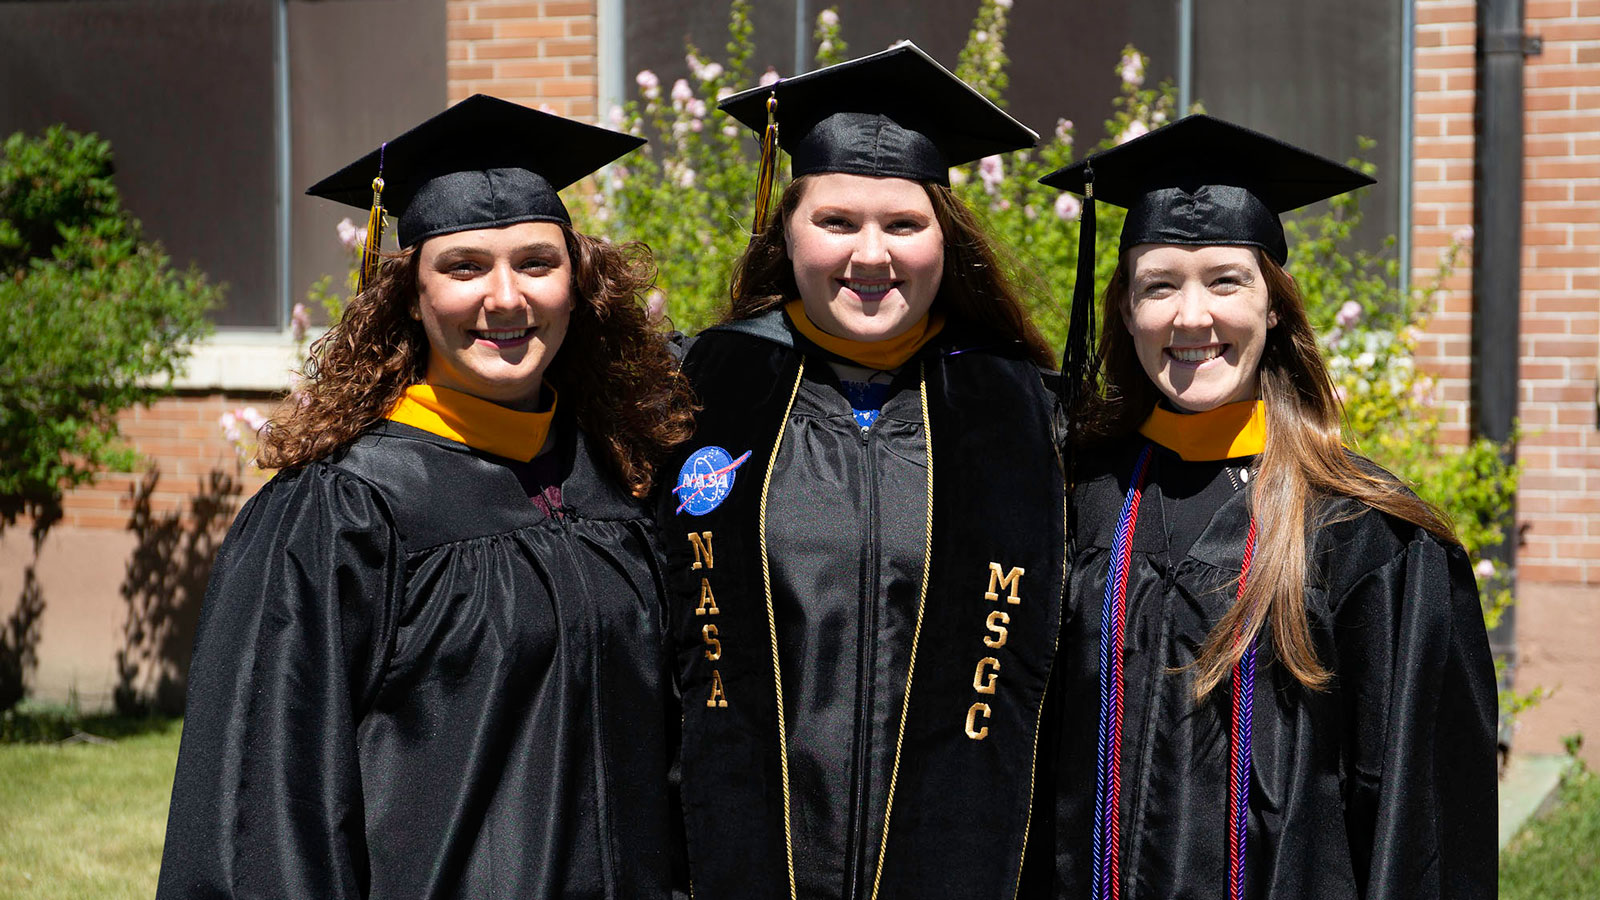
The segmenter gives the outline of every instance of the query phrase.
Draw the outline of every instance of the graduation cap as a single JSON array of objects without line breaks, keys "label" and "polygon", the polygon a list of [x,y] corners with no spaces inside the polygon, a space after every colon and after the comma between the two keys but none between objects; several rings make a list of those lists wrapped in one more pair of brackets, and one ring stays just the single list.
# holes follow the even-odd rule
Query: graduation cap
[{"label": "graduation cap", "polygon": [[1039,137],[949,71],[914,44],[904,40],[886,50],[731,95],[719,103],[719,108],[764,136],[755,230],[761,231],[770,197],[776,144],[790,154],[792,175],[839,173],[898,178],[949,185],[948,169],[987,156],[1033,146]]},{"label": "graduation cap", "polygon": [[537,221],[570,224],[571,219],[557,192],[646,142],[641,138],[593,126],[479,93],[428,119],[307,189],[307,194],[370,210],[359,290],[369,284],[378,264],[383,212],[399,211],[397,240],[402,248],[415,246],[427,238],[459,231]]},{"label": "graduation cap", "polygon": [[1193,115],[1043,176],[1041,183],[1086,197],[1080,222],[1080,249],[1062,383],[1069,410],[1075,405],[1089,370],[1087,347],[1093,324],[1092,313],[1095,248],[1094,201],[1099,200],[1128,209],[1118,251],[1140,244],[1223,245],[1255,246],[1280,265],[1287,261],[1287,245],[1279,214],[1374,183],[1366,174],[1264,134],[1210,116]]}]

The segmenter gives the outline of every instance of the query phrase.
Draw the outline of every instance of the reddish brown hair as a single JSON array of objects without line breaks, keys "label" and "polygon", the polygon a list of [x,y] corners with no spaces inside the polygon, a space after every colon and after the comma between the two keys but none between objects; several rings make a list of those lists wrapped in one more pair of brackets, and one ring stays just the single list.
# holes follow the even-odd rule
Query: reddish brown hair
[{"label": "reddish brown hair", "polygon": [[[620,247],[562,226],[578,298],[565,338],[546,375],[587,435],[603,448],[613,475],[636,497],[648,493],[658,464],[669,450],[692,434],[693,396],[667,350],[663,336],[648,322],[643,298],[655,275],[647,246],[634,242]],[[384,260],[373,284],[349,303],[338,323],[312,345],[300,388],[291,394],[262,434],[258,462],[266,468],[302,466],[337,452],[385,417],[408,387],[424,380],[429,346],[421,324],[409,314],[418,297],[418,255],[414,247]]]},{"label": "reddish brown hair", "polygon": [[[1290,275],[1267,256],[1256,253],[1278,324],[1268,330],[1258,373],[1267,416],[1267,444],[1259,458],[1250,501],[1259,532],[1244,596],[1211,629],[1195,663],[1195,695],[1202,699],[1225,680],[1261,631],[1269,630],[1275,655],[1301,685],[1314,690],[1325,689],[1332,677],[1316,655],[1305,606],[1308,531],[1316,522],[1312,512],[1329,501],[1344,498],[1418,526],[1451,543],[1456,541],[1447,516],[1383,473],[1358,465],[1342,445],[1342,408],[1321,356],[1298,286]],[[1096,361],[1103,384],[1086,389],[1085,408],[1078,411],[1089,443],[1100,443],[1132,435],[1163,396],[1141,366],[1124,315],[1130,296],[1130,258],[1125,254],[1102,298],[1102,326]]]},{"label": "reddish brown hair", "polygon": [[[1032,361],[1046,368],[1055,368],[1055,354],[1018,298],[1016,283],[972,210],[947,187],[931,183],[920,183],[928,196],[944,237],[944,263],[940,290],[935,302],[948,316],[968,322],[1022,343]],[[734,266],[731,282],[731,304],[724,321],[748,319],[800,297],[785,237],[787,222],[798,207],[811,176],[799,176],[787,186],[767,227],[756,235]]]}]

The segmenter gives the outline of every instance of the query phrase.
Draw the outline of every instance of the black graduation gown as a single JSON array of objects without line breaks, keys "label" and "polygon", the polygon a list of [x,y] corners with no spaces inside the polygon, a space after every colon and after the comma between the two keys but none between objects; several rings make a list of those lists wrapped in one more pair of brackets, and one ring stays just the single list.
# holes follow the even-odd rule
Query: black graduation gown
[{"label": "black graduation gown", "polygon": [[[1477,593],[1466,553],[1414,526],[1347,501],[1323,511],[1313,532],[1307,604],[1319,658],[1335,677],[1327,692],[1308,692],[1272,661],[1267,635],[1259,641],[1254,695],[1244,897],[1285,899],[1471,900],[1496,894],[1495,680]],[[1187,462],[1158,445],[1135,528],[1126,597],[1125,702],[1122,748],[1121,899],[1226,898],[1230,687],[1227,681],[1196,707],[1188,665],[1236,594],[1248,524],[1248,457],[1220,462]],[[1090,898],[1099,706],[1101,613],[1114,535],[1141,437],[1102,457],[1106,469],[1089,475],[1075,493],[1070,601],[1057,669],[1062,683],[1057,756],[1057,897]]]},{"label": "black graduation gown", "polygon": [[[1054,650],[1064,576],[1064,500],[1059,463],[1047,436],[1051,398],[1036,369],[1008,342],[984,339],[953,325],[901,369],[880,415],[868,430],[857,423],[823,352],[790,330],[777,312],[705,333],[690,348],[684,366],[704,405],[684,460],[713,444],[735,459],[748,451],[724,500],[700,515],[680,510],[682,492],[667,494],[660,512],[673,589],[680,683],[685,706],[683,784],[694,892],[700,899],[789,897],[820,898],[947,896],[1012,898],[1026,838],[1040,703]],[[993,565],[1006,577],[1019,567],[1020,601],[990,575]],[[781,722],[773,671],[782,679]]]},{"label": "black graduation gown", "polygon": [[277,474],[240,512],[218,556],[197,635],[158,898],[623,898],[667,896],[673,855],[667,784],[669,729],[676,727],[663,651],[661,581],[652,521],[599,470],[580,433],[557,418],[564,507],[548,518],[532,503],[505,460],[405,425],[382,423],[338,457]]}]

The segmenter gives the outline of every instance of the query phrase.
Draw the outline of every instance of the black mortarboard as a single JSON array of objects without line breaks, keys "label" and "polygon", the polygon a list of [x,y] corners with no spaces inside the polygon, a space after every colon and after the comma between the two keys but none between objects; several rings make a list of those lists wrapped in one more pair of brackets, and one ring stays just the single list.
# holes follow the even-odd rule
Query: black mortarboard
[{"label": "black mortarboard", "polygon": [[1280,266],[1286,262],[1287,246],[1279,214],[1374,183],[1371,176],[1261,133],[1210,116],[1193,115],[1041,177],[1043,184],[1084,195],[1078,267],[1063,374],[1070,407],[1088,372],[1087,346],[1092,319],[1094,256],[1094,201],[1104,201],[1129,210],[1122,232],[1119,251],[1144,243],[1199,245],[1243,245],[1259,247]]},{"label": "black mortarboard", "polygon": [[[902,178],[948,185],[948,169],[986,156],[1031,147],[1039,137],[907,40],[889,49],[734,94],[720,102],[718,107],[759,133],[776,123],[776,143],[791,155],[791,175],[841,173]],[[775,100],[774,119],[769,121],[769,100]]]},{"label": "black mortarboard", "polygon": [[377,204],[398,215],[397,239],[401,247],[411,247],[428,238],[457,231],[539,221],[570,224],[570,216],[556,192],[646,142],[641,138],[593,126],[479,93],[430,118],[309,188],[306,193],[372,211],[367,238],[376,260]]}]

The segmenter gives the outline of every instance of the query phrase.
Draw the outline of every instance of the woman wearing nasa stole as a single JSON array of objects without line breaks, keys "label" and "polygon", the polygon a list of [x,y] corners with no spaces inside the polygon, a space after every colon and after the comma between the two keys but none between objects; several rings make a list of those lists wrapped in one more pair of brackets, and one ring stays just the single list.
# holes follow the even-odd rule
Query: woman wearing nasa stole
[{"label": "woman wearing nasa stole", "polygon": [[[361,288],[311,354],[306,381],[262,436],[262,463],[280,471],[240,512],[217,559],[199,624],[158,898],[668,898],[683,857],[667,782],[676,718],[664,645],[661,571],[646,494],[665,453],[689,431],[690,397],[660,336],[649,328],[641,296],[653,276],[647,258],[576,231],[556,191],[636,147],[643,141],[479,94],[430,119],[313,187],[309,193],[372,210]],[[376,230],[384,207],[397,212],[400,253],[381,257]]]},{"label": "woman wearing nasa stole", "polygon": [[[1057,896],[1098,900],[1205,898],[1300,900],[1472,900],[1496,893],[1495,681],[1474,579],[1448,521],[1388,473],[1341,445],[1341,411],[1295,282],[1284,270],[1287,246],[1278,214],[1372,182],[1359,172],[1222,120],[1195,115],[1047,176],[1045,183],[1128,208],[1118,268],[1104,295],[1098,354],[1086,353],[1094,254],[1091,236],[1083,249],[1065,376],[1072,411],[1073,531],[1071,596],[1057,668],[1059,691],[1056,834]],[[1093,235],[1092,203],[1085,202],[1084,234]]]},{"label": "woman wearing nasa stole", "polygon": [[[1064,480],[1049,432],[1052,397],[1040,375],[1051,354],[1021,308],[973,214],[948,191],[948,167],[1032,145],[1035,136],[909,43],[730,97],[721,107],[765,137],[755,237],[735,269],[730,313],[693,343],[683,362],[703,408],[659,514],[668,563],[683,710],[682,789],[694,889],[697,898],[1014,898],[1028,838],[1039,715],[1055,647],[1064,569]],[[794,178],[768,221],[763,208],[777,143],[790,153]]]}]

